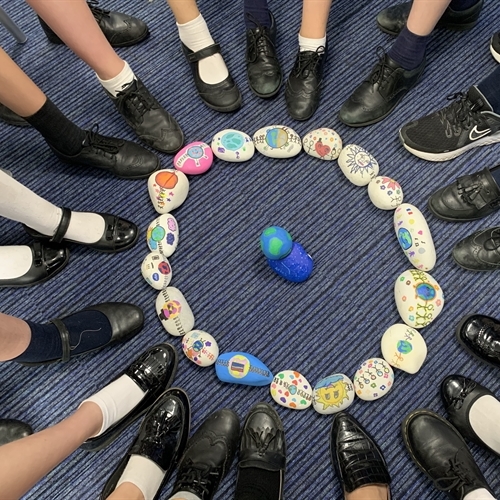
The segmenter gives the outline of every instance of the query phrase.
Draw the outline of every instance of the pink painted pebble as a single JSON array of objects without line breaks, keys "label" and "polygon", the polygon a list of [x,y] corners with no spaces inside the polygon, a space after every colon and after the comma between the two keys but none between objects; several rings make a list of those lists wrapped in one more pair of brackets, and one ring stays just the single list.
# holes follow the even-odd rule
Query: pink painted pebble
[{"label": "pink painted pebble", "polygon": [[210,146],[203,142],[197,141],[187,145],[178,152],[173,161],[175,168],[189,175],[195,175],[204,173],[210,168],[213,162],[213,152]]}]

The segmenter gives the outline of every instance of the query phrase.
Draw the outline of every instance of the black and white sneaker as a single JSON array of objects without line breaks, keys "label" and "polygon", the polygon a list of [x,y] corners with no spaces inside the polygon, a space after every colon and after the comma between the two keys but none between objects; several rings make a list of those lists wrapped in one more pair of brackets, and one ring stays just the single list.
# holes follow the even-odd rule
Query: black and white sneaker
[{"label": "black and white sneaker", "polygon": [[496,114],[484,96],[475,86],[471,86],[466,94],[460,93],[447,97],[456,101],[444,108],[405,125],[399,131],[400,139],[404,147],[411,153],[420,158],[430,161],[445,161],[450,160],[473,148],[500,142],[500,115]]},{"label": "black and white sneaker", "polygon": [[490,51],[496,61],[500,63],[500,32],[496,32],[492,37],[490,41]]}]

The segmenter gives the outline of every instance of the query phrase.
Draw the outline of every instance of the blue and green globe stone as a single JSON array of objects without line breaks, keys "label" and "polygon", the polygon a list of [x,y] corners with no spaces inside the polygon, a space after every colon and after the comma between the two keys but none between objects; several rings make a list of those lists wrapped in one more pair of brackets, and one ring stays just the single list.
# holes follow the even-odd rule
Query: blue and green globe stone
[{"label": "blue and green globe stone", "polygon": [[260,240],[261,250],[268,259],[275,260],[283,259],[291,252],[293,243],[291,236],[284,228],[277,226],[270,226],[261,233]]}]

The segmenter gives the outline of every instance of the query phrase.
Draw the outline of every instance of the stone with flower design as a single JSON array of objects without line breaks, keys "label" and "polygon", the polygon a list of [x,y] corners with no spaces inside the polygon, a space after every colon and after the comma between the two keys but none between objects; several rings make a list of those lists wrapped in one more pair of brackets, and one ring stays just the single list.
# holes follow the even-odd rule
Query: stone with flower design
[{"label": "stone with flower design", "polygon": [[347,144],[342,150],[337,160],[340,168],[349,181],[358,186],[365,186],[369,184],[371,180],[375,178],[379,172],[379,166],[377,160],[366,150],[360,146],[353,144]]},{"label": "stone with flower design", "polygon": [[381,347],[383,358],[392,366],[411,374],[417,373],[422,366],[426,358],[427,352],[427,347],[425,341],[422,336],[417,330],[406,325],[401,323],[393,325],[386,330],[381,339]]},{"label": "stone with flower design", "polygon": [[398,182],[391,178],[383,176],[377,176],[368,183],[368,195],[373,204],[378,208],[382,210],[392,210],[399,206],[403,201],[403,190]]},{"label": "stone with flower design", "polygon": [[335,130],[328,128],[320,128],[309,132],[302,138],[302,143],[304,151],[311,156],[324,160],[333,160],[337,159],[342,149],[342,141],[339,135]]},{"label": "stone with flower design", "polygon": [[313,391],[311,386],[305,377],[299,372],[291,370],[284,370],[275,375],[270,387],[271,395],[275,402],[282,406],[293,409],[300,410],[306,409],[312,404],[313,396]]},{"label": "stone with flower design", "polygon": [[370,358],[362,363],[354,375],[353,382],[356,395],[361,399],[367,401],[372,401],[380,398],[384,396],[390,391],[393,386],[394,380],[394,373],[390,365],[383,358]]},{"label": "stone with flower design", "polygon": [[219,347],[213,336],[206,332],[201,330],[194,330],[187,333],[182,340],[182,349],[187,358],[199,366],[205,367],[213,365],[217,360],[219,353]]}]

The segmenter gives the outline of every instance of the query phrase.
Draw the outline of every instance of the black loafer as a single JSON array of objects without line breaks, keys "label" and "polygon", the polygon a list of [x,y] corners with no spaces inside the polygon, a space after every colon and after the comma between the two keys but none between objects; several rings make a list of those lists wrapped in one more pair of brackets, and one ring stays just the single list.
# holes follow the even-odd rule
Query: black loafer
[{"label": "black loafer", "polygon": [[500,269],[500,227],[493,227],[473,233],[457,243],[453,249],[452,254],[453,258],[458,265],[468,270],[475,271],[490,271]]},{"label": "black loafer", "polygon": [[490,51],[495,60],[500,63],[500,32],[497,32],[491,37],[490,42]]},{"label": "black loafer", "polygon": [[101,434],[84,442],[80,448],[89,451],[97,451],[103,449],[115,440],[124,429],[149,410],[159,396],[171,385],[177,371],[178,357],[175,347],[170,344],[159,344],[148,349],[121,374],[130,377],[141,389],[145,394],[139,403],[125,416]]},{"label": "black loafer", "polygon": [[21,421],[14,419],[0,419],[0,446],[23,438],[33,434],[33,431],[30,425]]},{"label": "black loafer", "polygon": [[29,127],[31,126],[26,120],[10,109],[4,105],[0,103],[0,120],[10,125],[21,127]]},{"label": "black loafer", "polygon": [[187,442],[190,424],[190,406],[188,396],[182,389],[172,388],[163,393],[154,404],[144,418],[136,438],[108,480],[101,494],[100,499],[105,500],[113,493],[132,455],[142,456],[154,462],[165,474],[164,478],[153,500],[157,500],[160,496],[162,489],[170,477],[178,462]]}]

